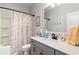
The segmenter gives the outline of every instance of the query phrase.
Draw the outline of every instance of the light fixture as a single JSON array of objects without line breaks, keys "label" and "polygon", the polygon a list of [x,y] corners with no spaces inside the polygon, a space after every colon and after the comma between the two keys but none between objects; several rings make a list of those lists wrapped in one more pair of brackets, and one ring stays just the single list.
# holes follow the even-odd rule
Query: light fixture
[{"label": "light fixture", "polygon": [[62,3],[55,3],[58,5],[64,4]]},{"label": "light fixture", "polygon": [[49,6],[53,8],[54,6],[55,8],[55,4],[53,3],[47,3],[48,8]]},{"label": "light fixture", "polygon": [[55,4],[51,4],[52,9],[54,6],[55,8]]},{"label": "light fixture", "polygon": [[62,3],[47,3],[47,7],[51,7],[52,8],[59,5],[64,4]]},{"label": "light fixture", "polygon": [[47,6],[49,6],[53,3],[47,3],[46,2]]}]

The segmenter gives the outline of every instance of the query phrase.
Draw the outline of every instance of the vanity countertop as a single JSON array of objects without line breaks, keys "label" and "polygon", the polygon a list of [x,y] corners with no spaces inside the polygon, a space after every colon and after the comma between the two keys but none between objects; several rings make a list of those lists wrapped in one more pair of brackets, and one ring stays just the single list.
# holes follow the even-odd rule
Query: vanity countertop
[{"label": "vanity countertop", "polygon": [[50,47],[58,50],[69,55],[79,55],[79,47],[77,46],[73,46],[63,41],[56,40],[47,38],[36,36],[35,37],[31,37],[31,39],[35,40],[42,43],[42,44],[46,45]]}]

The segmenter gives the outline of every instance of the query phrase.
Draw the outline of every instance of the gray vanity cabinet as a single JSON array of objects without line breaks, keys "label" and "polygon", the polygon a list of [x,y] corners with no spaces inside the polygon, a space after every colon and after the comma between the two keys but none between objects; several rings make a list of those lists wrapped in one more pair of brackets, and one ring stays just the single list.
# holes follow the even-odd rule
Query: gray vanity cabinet
[{"label": "gray vanity cabinet", "polygon": [[31,55],[66,55],[66,54],[59,51],[55,49],[45,45],[35,40],[31,40],[31,46],[32,44],[31,49]]},{"label": "gray vanity cabinet", "polygon": [[31,43],[31,55],[40,55],[41,53],[41,49],[40,48],[36,46],[36,41],[32,40]]},{"label": "gray vanity cabinet", "polygon": [[33,40],[31,40],[31,55],[49,55],[43,50],[46,48],[42,48],[41,45],[39,45],[37,41]]},{"label": "gray vanity cabinet", "polygon": [[32,44],[31,49],[31,55],[53,55],[54,54],[54,50],[50,48],[39,42],[34,40],[31,40],[31,46]]}]

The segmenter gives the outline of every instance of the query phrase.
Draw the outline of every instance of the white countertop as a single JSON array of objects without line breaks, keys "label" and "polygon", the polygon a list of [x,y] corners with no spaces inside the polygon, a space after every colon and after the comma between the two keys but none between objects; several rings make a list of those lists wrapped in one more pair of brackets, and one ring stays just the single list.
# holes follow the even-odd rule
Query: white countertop
[{"label": "white countertop", "polygon": [[34,37],[31,37],[31,39],[33,39],[42,43],[46,45],[51,47],[52,48],[56,49],[64,53],[71,55],[79,55],[79,47],[77,46],[73,46],[65,42],[52,39],[40,37],[38,36]]}]

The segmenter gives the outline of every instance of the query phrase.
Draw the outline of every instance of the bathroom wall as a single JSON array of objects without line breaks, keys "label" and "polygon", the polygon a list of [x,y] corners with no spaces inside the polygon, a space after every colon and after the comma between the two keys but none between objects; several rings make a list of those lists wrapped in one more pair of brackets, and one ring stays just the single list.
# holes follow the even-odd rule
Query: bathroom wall
[{"label": "bathroom wall", "polygon": [[47,22],[47,27],[49,31],[60,32],[65,32],[66,30],[67,25],[66,24],[66,16],[67,14],[72,12],[79,11],[79,3],[67,3],[60,5],[50,9],[51,10],[46,11],[45,13],[45,17],[51,19],[51,20]]},{"label": "bathroom wall", "polygon": [[30,10],[32,14],[35,14],[35,17],[40,16],[40,26],[35,26],[35,32],[39,32],[41,28],[42,29],[45,29],[45,25],[44,14],[44,9],[46,6],[46,4],[42,3],[37,3],[30,9],[32,10]]}]

